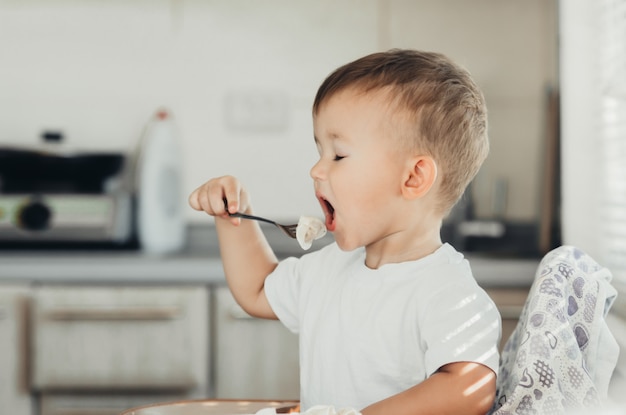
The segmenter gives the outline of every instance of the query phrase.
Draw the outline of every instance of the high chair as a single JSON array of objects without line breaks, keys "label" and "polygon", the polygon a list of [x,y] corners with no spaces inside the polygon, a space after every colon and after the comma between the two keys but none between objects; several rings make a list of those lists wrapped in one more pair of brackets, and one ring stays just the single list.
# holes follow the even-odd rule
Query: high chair
[{"label": "high chair", "polygon": [[607,398],[609,381],[617,362],[619,347],[604,320],[618,293],[611,284],[612,275],[610,271],[596,263],[590,256],[573,246],[562,246],[546,254],[540,263],[517,326],[505,345],[501,355],[495,403],[490,414],[561,414],[582,411],[586,408],[597,410]]}]

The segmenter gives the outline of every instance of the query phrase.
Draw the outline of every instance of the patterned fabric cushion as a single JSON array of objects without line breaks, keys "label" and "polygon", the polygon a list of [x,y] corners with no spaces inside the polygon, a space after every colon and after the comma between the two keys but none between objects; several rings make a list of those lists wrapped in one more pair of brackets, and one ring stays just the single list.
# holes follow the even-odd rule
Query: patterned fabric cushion
[{"label": "patterned fabric cushion", "polygon": [[609,270],[599,265],[589,256],[575,247],[563,246],[550,252],[542,259],[518,324],[505,346],[501,356],[496,398],[491,414],[563,414],[575,408],[598,408],[607,397],[609,380],[617,362],[619,347],[608,329],[604,319],[615,299],[617,293],[610,283],[612,276]]}]

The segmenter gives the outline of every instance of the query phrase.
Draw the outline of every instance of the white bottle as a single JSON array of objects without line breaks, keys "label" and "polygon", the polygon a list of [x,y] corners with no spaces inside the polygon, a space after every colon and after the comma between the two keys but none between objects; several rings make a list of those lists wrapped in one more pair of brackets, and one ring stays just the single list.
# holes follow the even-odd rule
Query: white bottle
[{"label": "white bottle", "polygon": [[160,254],[178,251],[185,246],[186,230],[182,207],[181,164],[181,156],[177,138],[177,131],[172,115],[166,110],[162,109],[157,111],[147,124],[139,144],[136,175],[137,183],[136,191],[137,199],[137,230],[140,246],[146,253]]}]

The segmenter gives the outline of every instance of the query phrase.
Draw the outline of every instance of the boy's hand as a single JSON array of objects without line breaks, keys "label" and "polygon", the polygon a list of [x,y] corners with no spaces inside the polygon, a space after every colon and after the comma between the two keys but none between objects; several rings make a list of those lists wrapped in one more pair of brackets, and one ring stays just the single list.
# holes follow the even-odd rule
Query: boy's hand
[{"label": "boy's hand", "polygon": [[[188,200],[191,207],[196,210],[203,211],[212,216],[228,219],[235,225],[239,225],[241,220],[238,218],[230,218],[228,213],[243,212],[249,213],[250,207],[248,193],[242,186],[240,181],[236,178],[232,176],[223,176],[209,180],[191,193]],[[228,207],[228,212],[226,210],[225,201],[227,201]]]},{"label": "boy's hand", "polygon": [[[188,200],[191,207],[196,210],[203,211],[216,218],[216,228],[219,241],[221,261],[223,265],[227,283],[236,301],[250,315],[262,318],[273,319],[277,318],[267,300],[264,290],[264,282],[266,277],[276,268],[278,261],[256,221],[248,221],[242,225],[240,218],[229,217],[228,212],[236,212],[251,213],[248,194],[242,186],[239,180],[231,176],[223,176],[209,180],[191,193]],[[228,201],[226,208],[224,200]]]}]

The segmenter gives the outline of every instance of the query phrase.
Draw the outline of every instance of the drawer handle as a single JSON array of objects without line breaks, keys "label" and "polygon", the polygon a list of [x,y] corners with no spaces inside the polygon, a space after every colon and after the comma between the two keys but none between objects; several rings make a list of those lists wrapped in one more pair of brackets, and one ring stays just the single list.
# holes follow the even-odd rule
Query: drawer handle
[{"label": "drawer handle", "polygon": [[180,307],[174,306],[169,307],[141,308],[128,307],[128,308],[66,308],[59,308],[47,311],[44,315],[49,320],[63,321],[94,320],[104,321],[111,320],[171,320],[179,317],[181,313]]}]

